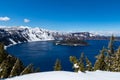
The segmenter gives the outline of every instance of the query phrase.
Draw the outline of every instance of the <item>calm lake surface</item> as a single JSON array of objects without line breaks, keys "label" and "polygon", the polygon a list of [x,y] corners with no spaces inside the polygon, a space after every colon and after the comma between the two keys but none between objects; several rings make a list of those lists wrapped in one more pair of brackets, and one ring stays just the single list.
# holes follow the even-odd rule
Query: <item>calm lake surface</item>
[{"label": "calm lake surface", "polygon": [[[90,61],[94,63],[96,59],[95,58],[96,55],[100,53],[98,52],[104,47],[102,46],[106,47],[108,46],[108,42],[110,41],[107,40],[91,40],[87,41],[89,44],[89,46],[69,46],[55,45],[53,41],[44,41],[34,42],[18,44],[7,48],[7,51],[11,54],[21,59],[25,65],[27,65],[31,63],[33,63],[35,68],[38,67],[40,67],[40,71],[52,71],[53,69],[54,64],[57,58],[61,60],[62,68],[63,70],[68,71],[72,71],[72,65],[69,60],[69,56],[77,56],[75,57],[79,58],[81,53],[84,52],[85,56],[87,56],[88,57]],[[115,46],[117,49],[120,44],[120,42],[115,42]]]}]

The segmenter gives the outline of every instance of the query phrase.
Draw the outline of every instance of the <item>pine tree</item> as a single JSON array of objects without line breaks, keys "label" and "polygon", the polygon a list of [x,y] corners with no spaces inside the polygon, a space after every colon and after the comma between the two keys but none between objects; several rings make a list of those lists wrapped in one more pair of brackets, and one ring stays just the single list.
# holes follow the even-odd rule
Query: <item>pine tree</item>
[{"label": "pine tree", "polygon": [[112,71],[112,68],[111,67],[113,62],[112,61],[112,57],[107,55],[106,55],[105,59],[106,67],[106,71]]},{"label": "pine tree", "polygon": [[0,78],[7,78],[8,76],[8,67],[6,66],[4,66],[4,69],[3,67],[1,72],[3,73],[0,74]]},{"label": "pine tree", "polygon": [[58,58],[55,63],[54,70],[56,71],[60,71],[62,69],[60,60]]},{"label": "pine tree", "polygon": [[6,59],[3,59],[5,60],[1,63],[0,67],[2,70],[0,73],[0,74],[2,77],[3,78],[7,78],[9,75],[11,71],[12,67],[13,66],[16,59],[17,58],[11,57],[13,56],[8,55]]},{"label": "pine tree", "polygon": [[82,62],[86,61],[85,60],[85,58],[84,53],[81,53],[80,60]]},{"label": "pine tree", "polygon": [[79,63],[77,58],[74,56],[70,56],[70,59],[69,57],[71,64],[72,62],[73,66],[72,68],[73,68],[75,72],[78,72],[79,68],[78,62]]},{"label": "pine tree", "polygon": [[75,63],[73,64],[78,63],[78,61],[76,57],[74,56],[70,56],[69,58],[71,63]]},{"label": "pine tree", "polygon": [[85,72],[84,61],[85,63],[84,57],[84,53],[81,53],[81,55],[79,63],[79,71],[84,72]]},{"label": "pine tree", "polygon": [[22,62],[18,59],[17,59],[11,71],[10,76],[11,77],[15,76],[20,75],[21,72],[23,71],[24,67]]},{"label": "pine tree", "polygon": [[0,43],[0,64],[7,56],[7,54],[4,49],[4,44],[2,43]]},{"label": "pine tree", "polygon": [[113,71],[120,72],[120,47],[119,47],[116,53],[114,58],[113,59],[113,63],[112,67]]},{"label": "pine tree", "polygon": [[97,57],[97,59],[94,66],[94,70],[106,70],[105,55],[104,52],[105,54],[105,49],[103,48],[100,53]]},{"label": "pine tree", "polygon": [[108,46],[109,52],[108,50],[109,54],[110,55],[114,54],[114,43],[115,37],[113,35],[110,37],[110,41]]},{"label": "pine tree", "polygon": [[0,53],[3,53],[4,49],[4,44],[2,43],[0,43]]},{"label": "pine tree", "polygon": [[25,74],[33,72],[33,67],[34,66],[30,65],[25,68],[24,67],[23,63],[18,59],[15,57],[8,54],[4,49],[4,44],[2,43],[0,43],[0,78],[5,78],[14,76],[19,75]]},{"label": "pine tree", "polygon": [[27,66],[20,74],[21,75],[31,73],[33,72],[33,64],[31,64]]},{"label": "pine tree", "polygon": [[74,69],[75,72],[82,71],[80,72],[85,72],[85,68],[84,63],[85,62],[84,57],[84,53],[81,53],[80,59],[79,60],[74,56],[70,56],[70,62],[73,63],[73,67],[75,70]]},{"label": "pine tree", "polygon": [[90,71],[94,70],[92,68],[92,64],[86,56],[86,70]]}]

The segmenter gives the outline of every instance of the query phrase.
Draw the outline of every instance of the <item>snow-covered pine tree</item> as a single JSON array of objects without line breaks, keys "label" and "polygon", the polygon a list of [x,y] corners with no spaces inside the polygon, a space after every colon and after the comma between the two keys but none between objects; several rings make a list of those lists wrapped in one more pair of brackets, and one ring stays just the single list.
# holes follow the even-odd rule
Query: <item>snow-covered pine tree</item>
[{"label": "snow-covered pine tree", "polygon": [[89,71],[93,71],[92,64],[88,58],[86,56],[86,70]]},{"label": "snow-covered pine tree", "polygon": [[72,68],[73,68],[75,72],[78,72],[79,69],[78,60],[75,56],[71,56],[69,57],[71,64],[72,62],[73,66]]},{"label": "snow-covered pine tree", "polygon": [[54,70],[56,71],[60,71],[62,69],[61,65],[61,61],[58,59],[57,59],[54,66]]}]

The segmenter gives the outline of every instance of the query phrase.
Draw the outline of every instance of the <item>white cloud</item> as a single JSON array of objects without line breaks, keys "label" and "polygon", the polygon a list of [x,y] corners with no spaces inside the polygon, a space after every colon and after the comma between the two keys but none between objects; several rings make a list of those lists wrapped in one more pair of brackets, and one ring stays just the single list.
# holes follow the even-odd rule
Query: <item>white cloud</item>
[{"label": "white cloud", "polygon": [[0,17],[0,21],[9,21],[10,19],[10,18],[6,16],[4,17]]},{"label": "white cloud", "polygon": [[28,19],[24,19],[25,24],[26,23],[30,22],[30,20]]}]

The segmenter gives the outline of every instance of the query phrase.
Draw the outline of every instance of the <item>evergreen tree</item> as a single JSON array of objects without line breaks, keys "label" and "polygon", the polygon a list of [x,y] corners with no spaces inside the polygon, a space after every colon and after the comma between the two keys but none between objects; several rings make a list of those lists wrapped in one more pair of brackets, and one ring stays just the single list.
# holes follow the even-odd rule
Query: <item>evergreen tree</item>
[{"label": "evergreen tree", "polygon": [[0,78],[7,78],[8,76],[8,67],[6,66],[4,66],[4,69],[3,67],[1,72],[3,73],[0,74]]},{"label": "evergreen tree", "polygon": [[78,61],[76,57],[74,56],[70,56],[69,58],[71,63],[76,64],[74,63],[78,63]]},{"label": "evergreen tree", "polygon": [[0,64],[7,56],[7,54],[4,49],[4,44],[2,43],[0,43]]},{"label": "evergreen tree", "polygon": [[120,72],[120,47],[119,47],[116,53],[114,58],[113,59],[113,63],[112,67],[113,71]]},{"label": "evergreen tree", "polygon": [[72,68],[73,68],[75,72],[78,72],[79,68],[78,62],[79,63],[77,58],[74,56],[70,56],[70,59],[69,57],[71,64],[72,62],[73,66]]},{"label": "evergreen tree", "polygon": [[31,64],[27,66],[20,74],[21,75],[31,73],[33,72],[33,64]]},{"label": "evergreen tree", "polygon": [[10,77],[20,75],[21,72],[23,71],[24,67],[22,62],[18,59],[17,59],[11,71],[10,76]]},{"label": "evergreen tree", "polygon": [[0,73],[1,77],[6,78],[8,77],[11,71],[12,67],[13,66],[16,59],[17,58],[11,57],[13,56],[8,55],[6,59],[1,63],[0,67],[2,70]]},{"label": "evergreen tree", "polygon": [[4,51],[4,44],[2,43],[0,43],[0,53],[3,53]]},{"label": "evergreen tree", "polygon": [[105,54],[105,49],[103,48],[98,56],[94,66],[94,70],[106,70],[105,55],[104,52]]},{"label": "evergreen tree", "polygon": [[60,71],[62,69],[60,60],[58,58],[55,63],[54,70],[56,71]]},{"label": "evergreen tree", "polygon": [[7,77],[8,76],[7,69],[7,60],[4,60],[0,65],[0,70],[1,68],[0,74],[0,78],[4,78],[4,76]]},{"label": "evergreen tree", "polygon": [[105,59],[106,67],[106,71],[112,71],[112,68],[111,67],[113,63],[112,61],[112,57],[107,55],[106,55]]},{"label": "evergreen tree", "polygon": [[81,55],[79,63],[79,71],[85,72],[84,61],[85,63],[84,57],[84,53],[81,53]]},{"label": "evergreen tree", "polygon": [[0,78],[5,78],[14,76],[19,75],[21,74],[19,73],[24,74],[25,74],[33,72],[33,68],[32,65],[27,66],[29,67],[24,68],[24,66],[22,62],[20,60],[13,56],[9,55],[8,54],[4,49],[4,44],[2,43],[0,43]]},{"label": "evergreen tree", "polygon": [[114,54],[114,43],[115,37],[112,35],[110,38],[110,42],[109,42],[108,46],[109,52],[108,50],[109,54],[110,55]]},{"label": "evergreen tree", "polygon": [[86,70],[90,71],[94,70],[92,68],[92,64],[86,56]]},{"label": "evergreen tree", "polygon": [[81,62],[85,62],[85,58],[84,53],[81,53],[80,60]]}]

